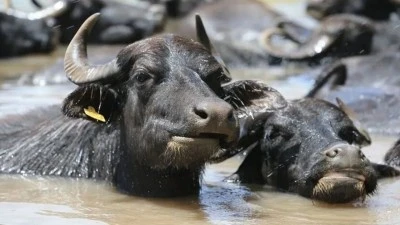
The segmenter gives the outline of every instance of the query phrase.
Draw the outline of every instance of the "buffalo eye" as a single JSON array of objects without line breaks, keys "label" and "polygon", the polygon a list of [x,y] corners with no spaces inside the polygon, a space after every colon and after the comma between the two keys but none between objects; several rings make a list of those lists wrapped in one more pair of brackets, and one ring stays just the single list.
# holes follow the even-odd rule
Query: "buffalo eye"
[{"label": "buffalo eye", "polygon": [[221,85],[223,82],[226,76],[223,72],[222,69],[218,69],[217,71],[213,72],[206,76],[206,77],[204,80],[207,84],[218,96],[223,97],[223,90]]},{"label": "buffalo eye", "polygon": [[265,139],[271,141],[286,140],[290,139],[291,135],[282,128],[283,127],[277,126],[273,126],[271,125],[265,128]]},{"label": "buffalo eye", "polygon": [[339,132],[339,136],[343,139],[347,141],[348,143],[353,144],[358,144],[363,142],[365,138],[360,133],[360,132],[353,127],[343,127]]},{"label": "buffalo eye", "polygon": [[142,84],[146,82],[147,81],[152,78],[149,74],[141,72],[137,74],[134,77],[135,81],[136,81],[140,84]]}]

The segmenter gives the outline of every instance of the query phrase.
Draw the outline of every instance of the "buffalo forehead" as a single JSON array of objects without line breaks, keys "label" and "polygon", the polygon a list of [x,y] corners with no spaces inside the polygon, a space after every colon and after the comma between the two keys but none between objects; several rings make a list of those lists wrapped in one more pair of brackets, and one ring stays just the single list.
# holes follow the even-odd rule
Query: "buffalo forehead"
[{"label": "buffalo forehead", "polygon": [[169,48],[169,55],[168,59],[169,65],[177,67],[185,67],[192,70],[198,74],[203,78],[208,75],[216,71],[221,68],[221,67],[216,60],[206,48],[201,44],[189,39],[184,38],[179,36],[174,35],[167,39],[166,40],[167,44]]},{"label": "buffalo forehead", "polygon": [[322,139],[323,136],[334,138],[341,127],[351,125],[351,120],[347,118],[345,114],[335,106],[327,102],[311,100],[292,101],[288,107],[273,114],[267,122],[267,124],[273,124],[285,128],[285,129],[303,137],[313,136],[313,137]]},{"label": "buffalo forehead", "polygon": [[181,70],[184,68],[192,70],[204,79],[207,75],[220,69],[220,66],[216,60],[207,49],[206,49],[200,44],[190,39],[171,34],[162,35],[136,42],[122,50],[118,57],[119,65],[132,67],[133,65],[129,65],[130,59],[133,59],[134,65],[141,66],[155,73],[159,72],[160,73],[167,71],[176,71]]}]

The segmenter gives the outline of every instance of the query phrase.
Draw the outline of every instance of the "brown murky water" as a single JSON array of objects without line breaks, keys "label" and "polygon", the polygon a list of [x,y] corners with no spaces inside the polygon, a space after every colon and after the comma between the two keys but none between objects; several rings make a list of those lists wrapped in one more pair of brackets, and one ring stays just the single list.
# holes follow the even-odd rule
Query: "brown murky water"
[{"label": "brown murky water", "polygon": [[[220,164],[208,166],[205,173],[201,193],[198,198],[193,197],[166,199],[156,199],[132,197],[117,193],[109,184],[90,180],[47,177],[33,177],[14,175],[0,175],[0,224],[12,225],[17,224],[82,224],[86,225],[99,224],[246,224],[254,224],[267,223],[272,225],[288,224],[339,224],[400,224],[400,179],[387,179],[380,182],[378,192],[367,199],[364,203],[358,202],[351,204],[331,206],[319,203],[291,194],[279,192],[268,186],[263,187],[259,186],[248,187],[243,185],[225,183],[221,180],[236,169],[240,161],[239,157]],[[394,138],[374,137],[375,144],[364,151],[370,159],[379,160]]]},{"label": "brown murky water", "polygon": [[[234,172],[240,163],[240,156],[219,164],[208,166],[205,172],[200,197],[157,199],[132,197],[117,192],[109,184],[99,181],[80,179],[11,175],[0,175],[0,225],[35,224],[41,225],[54,224],[110,225],[143,224],[286,224],[339,224],[381,225],[392,224],[400,224],[400,179],[388,179],[380,181],[378,191],[364,202],[333,206],[319,203],[291,194],[279,192],[270,187],[236,185],[223,182],[224,178]],[[30,87],[3,84],[0,94],[0,113],[5,114],[24,111],[37,106],[59,103],[72,87],[64,86]],[[234,71],[234,78],[239,79],[261,79],[275,87],[290,99],[302,96],[311,85],[310,81],[304,78],[293,78],[284,81],[276,80],[275,74],[282,74],[286,71],[249,71]],[[65,50],[61,48],[50,56],[36,56],[0,61],[0,77],[10,77],[14,74],[37,69],[54,62],[56,57],[62,55]],[[372,161],[381,162],[385,152],[397,137],[381,137],[375,136],[373,145],[365,149],[365,153]],[[297,1],[274,1],[273,5],[282,11],[302,12],[302,5]],[[115,51],[119,48],[92,47],[90,55],[107,51]],[[301,12],[297,18],[305,17]]]}]

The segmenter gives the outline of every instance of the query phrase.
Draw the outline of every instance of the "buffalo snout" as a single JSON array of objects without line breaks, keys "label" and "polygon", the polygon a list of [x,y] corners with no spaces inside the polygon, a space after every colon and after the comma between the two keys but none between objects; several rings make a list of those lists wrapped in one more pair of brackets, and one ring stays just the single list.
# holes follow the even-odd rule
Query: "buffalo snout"
[{"label": "buffalo snout", "polygon": [[359,147],[345,143],[335,143],[322,152],[325,159],[318,167],[322,168],[321,174],[313,188],[311,198],[331,203],[345,203],[359,198],[364,199],[366,195],[370,194],[376,188],[377,178],[369,161],[362,152]]},{"label": "buffalo snout", "polygon": [[196,132],[199,136],[204,136],[215,137],[220,139],[227,143],[233,142],[237,139],[238,133],[238,124],[233,112],[233,107],[227,103],[220,100],[206,99],[194,105],[192,113],[192,117],[194,121],[194,128]]},{"label": "buffalo snout", "polygon": [[364,166],[367,161],[368,163],[368,160],[362,152],[360,148],[358,147],[344,143],[342,144],[336,144],[333,146],[324,151],[325,155],[332,167],[339,168],[351,168],[360,167]]}]

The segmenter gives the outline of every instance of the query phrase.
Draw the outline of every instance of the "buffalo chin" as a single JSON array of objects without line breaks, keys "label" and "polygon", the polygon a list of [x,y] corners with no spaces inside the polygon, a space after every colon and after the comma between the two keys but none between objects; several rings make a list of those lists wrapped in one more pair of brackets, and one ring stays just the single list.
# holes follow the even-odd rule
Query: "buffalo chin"
[{"label": "buffalo chin", "polygon": [[191,137],[173,136],[167,144],[166,150],[163,154],[164,161],[172,166],[179,168],[188,168],[197,167],[202,165],[210,159],[212,155],[213,155],[221,149],[220,139],[216,138]]},{"label": "buffalo chin", "polygon": [[347,203],[355,200],[360,199],[364,200],[367,193],[365,182],[366,179],[364,175],[353,173],[330,173],[319,179],[317,184],[313,187],[312,199],[313,199],[329,203]]}]

